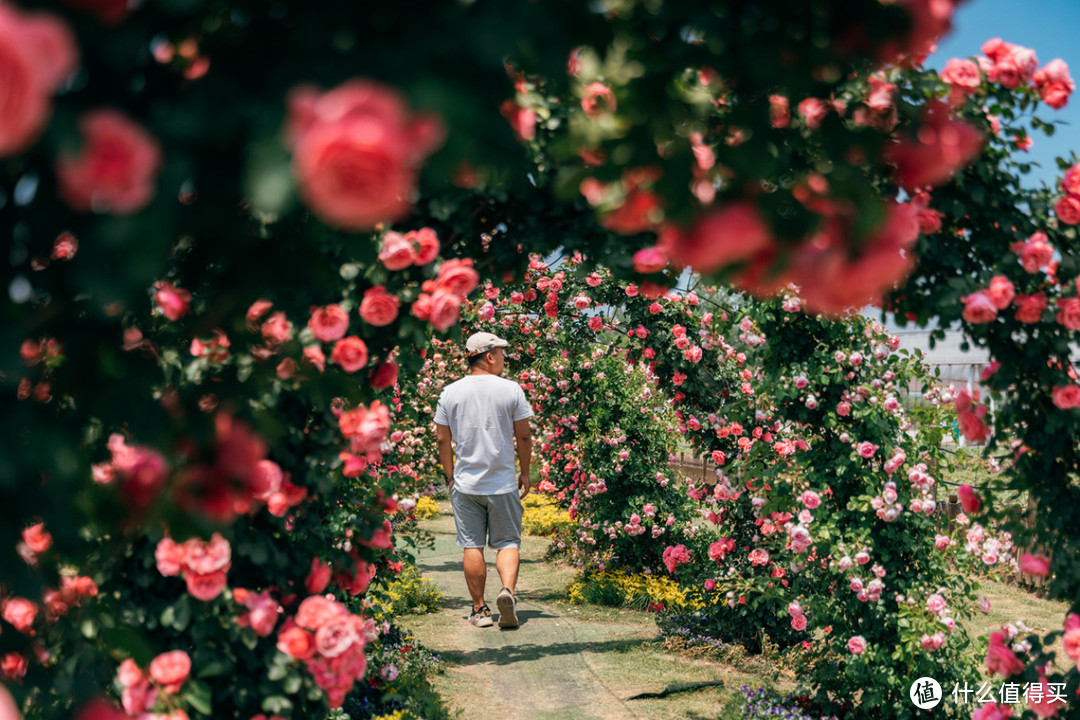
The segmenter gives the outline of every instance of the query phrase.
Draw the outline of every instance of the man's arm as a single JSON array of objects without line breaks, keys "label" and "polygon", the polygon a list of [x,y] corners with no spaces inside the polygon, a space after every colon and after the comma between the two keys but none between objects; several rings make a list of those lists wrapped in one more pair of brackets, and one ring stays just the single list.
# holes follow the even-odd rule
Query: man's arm
[{"label": "man's arm", "polygon": [[514,435],[517,442],[517,449],[520,471],[518,482],[518,486],[521,491],[519,498],[523,499],[531,490],[530,468],[532,451],[532,438],[528,418],[514,422]]},{"label": "man's arm", "polygon": [[454,465],[452,443],[452,435],[449,426],[436,423],[437,438],[439,458],[443,468],[448,487],[452,487],[453,483],[453,469]]}]

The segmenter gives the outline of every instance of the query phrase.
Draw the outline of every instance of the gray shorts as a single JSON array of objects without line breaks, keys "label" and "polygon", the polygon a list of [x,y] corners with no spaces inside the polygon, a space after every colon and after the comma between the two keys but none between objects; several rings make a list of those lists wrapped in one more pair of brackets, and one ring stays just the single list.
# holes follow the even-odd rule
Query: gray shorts
[{"label": "gray shorts", "polygon": [[456,488],[451,488],[450,498],[455,520],[457,545],[464,548],[483,548],[486,540],[492,549],[499,550],[512,547],[520,549],[522,526],[523,506],[517,491],[494,495],[476,495],[459,492]]}]

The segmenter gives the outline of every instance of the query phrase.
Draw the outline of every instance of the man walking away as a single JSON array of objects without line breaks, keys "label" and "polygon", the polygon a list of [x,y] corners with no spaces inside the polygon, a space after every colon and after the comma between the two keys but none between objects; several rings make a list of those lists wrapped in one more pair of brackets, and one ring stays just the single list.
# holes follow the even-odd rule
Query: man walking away
[{"label": "man walking away", "polygon": [[[472,612],[467,621],[478,627],[492,626],[491,612],[484,599],[487,570],[484,549],[486,543],[496,551],[496,568],[502,584],[497,600],[500,628],[516,628],[518,623],[514,593],[517,581],[523,508],[522,500],[531,489],[530,474],[532,442],[528,421],[533,412],[522,389],[516,382],[501,377],[504,367],[507,341],[489,333],[481,332],[468,337],[466,347],[470,369],[467,375],[444,388],[437,405],[435,420],[440,461],[446,473],[455,521],[457,545],[464,549],[463,568],[472,603]],[[516,438],[519,471],[515,472],[514,447]],[[456,444],[456,462],[452,442]]]}]

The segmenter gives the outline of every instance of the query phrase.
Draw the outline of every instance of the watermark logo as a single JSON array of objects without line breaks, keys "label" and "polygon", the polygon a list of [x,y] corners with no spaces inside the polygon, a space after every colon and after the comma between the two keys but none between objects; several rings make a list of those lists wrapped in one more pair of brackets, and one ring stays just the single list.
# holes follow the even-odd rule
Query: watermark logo
[{"label": "watermark logo", "polygon": [[921,709],[933,709],[943,700],[943,693],[940,685],[935,679],[928,677],[921,677],[912,684],[909,693],[910,698],[913,704]]}]

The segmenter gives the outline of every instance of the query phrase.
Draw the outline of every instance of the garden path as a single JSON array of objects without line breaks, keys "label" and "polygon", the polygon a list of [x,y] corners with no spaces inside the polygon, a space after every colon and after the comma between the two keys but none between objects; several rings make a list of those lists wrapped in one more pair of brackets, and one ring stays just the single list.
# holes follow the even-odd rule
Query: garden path
[{"label": "garden path", "polygon": [[[461,711],[464,720],[598,720],[653,717],[652,701],[627,699],[636,694],[663,690],[669,673],[651,671],[657,660],[653,653],[643,653],[642,643],[655,636],[655,626],[635,622],[617,623],[564,616],[552,603],[562,589],[551,582],[551,571],[539,572],[547,542],[546,538],[524,537],[518,594],[519,629],[474,628],[464,620],[471,609],[461,568],[461,550],[455,545],[452,517],[445,512],[421,526],[435,536],[434,547],[417,551],[417,565],[423,575],[436,583],[447,598],[439,611],[430,615],[398,618],[402,625],[413,632],[423,644],[449,662],[445,673],[431,677],[432,684],[452,708]],[[642,655],[637,678],[626,677],[626,672],[612,672],[611,654],[620,655],[619,663],[629,656]],[[488,551],[488,601],[492,608],[499,585],[493,566],[493,554]]]}]

